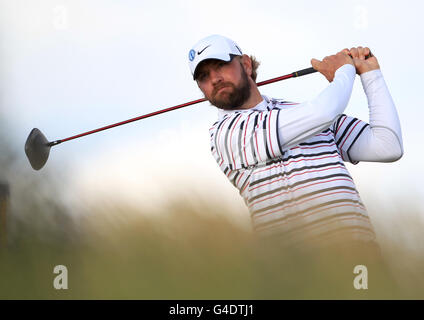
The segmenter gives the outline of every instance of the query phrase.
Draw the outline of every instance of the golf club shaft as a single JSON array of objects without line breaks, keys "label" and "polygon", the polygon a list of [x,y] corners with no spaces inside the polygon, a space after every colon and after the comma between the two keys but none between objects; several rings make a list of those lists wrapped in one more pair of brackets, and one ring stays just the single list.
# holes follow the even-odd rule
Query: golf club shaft
[{"label": "golf club shaft", "polygon": [[[115,127],[126,124],[160,114],[170,111],[189,106],[195,104],[203,102],[207,100],[206,98],[202,98],[164,109],[147,114],[120,122],[106,126],[93,130],[83,133],[66,138],[59,140],[53,141],[48,143],[48,146],[54,146],[63,142],[79,138],[88,135],[92,134]],[[318,71],[311,67],[305,69],[299,70],[286,75],[259,82],[257,84],[258,87],[283,80],[291,78],[298,77],[309,74],[317,72]],[[365,58],[367,59],[373,56],[371,52]]]},{"label": "golf club shaft", "polygon": [[[126,124],[143,119],[160,114],[188,106],[207,101],[208,100],[205,98],[198,99],[171,107],[140,116],[106,126],[86,132],[66,138],[49,142],[47,146],[54,146],[61,143],[99,132],[105,130]],[[310,68],[304,69],[282,76],[274,78],[264,81],[257,83],[257,86],[260,86],[272,83],[291,78],[306,75],[311,73],[318,72],[311,67]]]}]

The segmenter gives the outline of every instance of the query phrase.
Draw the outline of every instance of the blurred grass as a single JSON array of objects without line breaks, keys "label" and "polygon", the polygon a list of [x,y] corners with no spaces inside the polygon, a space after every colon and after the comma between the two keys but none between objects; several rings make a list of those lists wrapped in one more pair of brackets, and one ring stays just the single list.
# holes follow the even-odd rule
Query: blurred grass
[{"label": "blurred grass", "polygon": [[[377,230],[378,240],[383,252],[383,260],[378,260],[375,252],[369,248],[335,247],[330,249],[308,250],[289,249],[270,239],[262,241],[240,224],[234,221],[235,214],[217,199],[203,199],[197,195],[185,196],[159,204],[155,212],[150,212],[108,199],[89,207],[83,212],[64,206],[61,201],[61,186],[64,182],[60,174],[51,167],[46,171],[34,173],[28,170],[28,163],[17,156],[22,150],[15,151],[10,148],[6,127],[0,125],[0,179],[9,183],[11,196],[7,216],[8,242],[0,246],[0,299],[424,299],[424,243],[422,214],[419,209],[406,205],[392,210],[397,214],[384,213],[394,218],[381,225],[370,213]],[[360,264],[368,266],[369,290],[354,290],[354,266]],[[68,270],[68,290],[55,290],[52,283],[57,275],[52,272],[56,265],[65,265]]]},{"label": "blurred grass", "polygon": [[[423,299],[423,285],[424,256],[422,250],[410,250],[397,240],[395,244],[388,239],[379,239],[384,252],[384,264],[375,259],[374,253],[352,248],[336,248],[332,250],[306,251],[292,250],[282,247],[270,240],[259,241],[252,233],[231,222],[225,215],[229,209],[210,202],[203,202],[201,207],[181,199],[159,209],[155,214],[147,215],[139,209],[127,207],[121,204],[106,207],[100,205],[88,215],[71,218],[63,211],[61,220],[52,220],[47,216],[35,211],[31,214],[38,222],[34,225],[30,219],[15,221],[7,247],[0,251],[0,299],[7,299]],[[369,290],[355,290],[353,286],[353,267],[361,263],[368,267]],[[54,290],[53,285],[53,267],[60,264],[67,266],[69,290]],[[409,222],[408,231],[414,230],[421,241],[423,224]]]}]

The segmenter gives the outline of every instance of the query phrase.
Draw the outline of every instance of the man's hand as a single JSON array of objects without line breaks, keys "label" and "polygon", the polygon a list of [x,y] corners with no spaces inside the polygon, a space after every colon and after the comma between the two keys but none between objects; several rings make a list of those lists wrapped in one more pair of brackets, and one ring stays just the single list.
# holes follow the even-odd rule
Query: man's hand
[{"label": "man's hand", "polygon": [[348,54],[345,49],[335,55],[325,57],[322,61],[315,59],[311,59],[311,64],[313,68],[325,76],[329,82],[333,81],[336,70],[345,64],[349,64],[354,65],[352,58]]},{"label": "man's hand", "polygon": [[369,48],[367,47],[364,48],[359,46],[360,47],[354,47],[349,50],[350,49],[345,49],[341,52],[343,52],[350,55],[353,59],[357,74],[360,75],[363,73],[373,70],[380,69],[380,67],[377,60],[374,56],[372,56],[367,59],[364,58],[369,55],[371,52]]}]

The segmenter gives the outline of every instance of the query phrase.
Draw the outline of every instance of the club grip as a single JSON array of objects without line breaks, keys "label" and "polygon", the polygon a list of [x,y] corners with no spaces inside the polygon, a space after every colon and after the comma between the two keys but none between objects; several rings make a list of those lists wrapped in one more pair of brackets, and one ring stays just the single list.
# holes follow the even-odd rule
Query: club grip
[{"label": "club grip", "polygon": [[[294,77],[298,77],[309,74],[316,72],[318,71],[311,67],[309,68],[303,69],[292,73],[293,78]],[[373,55],[371,51],[370,51],[369,55],[365,56],[365,59],[367,59],[374,56]]]},{"label": "club grip", "polygon": [[318,71],[311,67],[309,68],[304,69],[294,72],[293,73],[293,77],[297,77],[305,75],[316,72]]}]

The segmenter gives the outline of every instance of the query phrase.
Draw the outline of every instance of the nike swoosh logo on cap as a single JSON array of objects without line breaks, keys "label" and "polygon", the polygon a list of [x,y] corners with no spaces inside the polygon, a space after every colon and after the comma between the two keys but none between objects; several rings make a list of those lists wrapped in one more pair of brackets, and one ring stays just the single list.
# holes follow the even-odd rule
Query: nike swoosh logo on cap
[{"label": "nike swoosh logo on cap", "polygon": [[197,52],[198,55],[200,55],[203,51],[209,47],[211,46],[209,45],[207,46],[200,51]]}]

